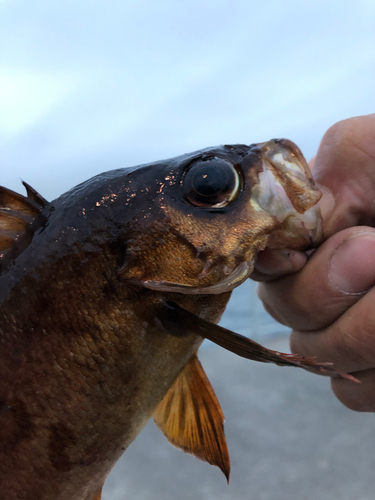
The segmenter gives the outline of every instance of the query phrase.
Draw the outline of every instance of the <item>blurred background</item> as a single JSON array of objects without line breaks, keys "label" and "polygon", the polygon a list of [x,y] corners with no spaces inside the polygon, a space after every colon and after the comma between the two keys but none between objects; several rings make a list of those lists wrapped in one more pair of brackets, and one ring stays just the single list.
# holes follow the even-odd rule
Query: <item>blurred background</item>
[{"label": "blurred background", "polygon": [[[155,161],[217,144],[252,143],[285,136],[298,144],[307,158],[313,156],[326,129],[338,120],[375,111],[375,0],[310,1],[188,0],[87,1],[81,0],[48,1],[0,0],[0,184],[22,193],[21,177],[50,201],[81,181],[106,170]],[[172,448],[150,423],[121,459],[106,483],[102,500],[139,499],[257,499],[342,500],[373,500],[375,417],[355,414],[341,406],[330,393],[329,381],[300,371],[247,362],[215,347],[204,347],[201,358],[218,395],[227,419],[226,429],[232,460],[231,486],[227,487],[220,471]],[[222,323],[273,348],[287,349],[287,330],[273,322],[263,311],[256,298],[255,285],[249,282],[237,289]]]}]

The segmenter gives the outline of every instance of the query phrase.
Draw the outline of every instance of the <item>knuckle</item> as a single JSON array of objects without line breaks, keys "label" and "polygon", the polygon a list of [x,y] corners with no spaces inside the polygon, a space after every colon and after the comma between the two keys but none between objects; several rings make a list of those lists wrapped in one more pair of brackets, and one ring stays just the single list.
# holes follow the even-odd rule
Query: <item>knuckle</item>
[{"label": "knuckle", "polygon": [[264,308],[268,314],[272,316],[275,320],[282,324],[286,324],[283,315],[282,316],[278,310],[279,308],[276,307],[275,302],[270,299],[270,295],[267,292],[267,286],[262,284],[258,286],[258,291],[257,291],[259,299],[261,300]]},{"label": "knuckle", "polygon": [[291,351],[292,352],[301,356],[306,356],[311,355],[311,353],[308,348],[306,350],[305,342],[303,342],[304,339],[303,334],[295,330],[293,330],[290,336],[289,342]]},{"label": "knuckle", "polygon": [[320,145],[323,149],[334,146],[340,149],[341,148],[347,146],[354,150],[360,155],[365,155],[366,158],[373,160],[375,156],[375,150],[373,144],[375,129],[375,114],[353,117],[338,122],[331,126],[324,135]]},{"label": "knuckle", "polygon": [[365,316],[362,320],[361,325],[355,325],[355,330],[353,333],[351,322],[341,325],[342,324],[337,325],[336,337],[337,341],[336,349],[340,354],[348,359],[357,367],[367,369],[375,366],[375,336],[374,325]]},{"label": "knuckle", "polygon": [[324,135],[322,141],[322,145],[334,143],[340,143],[346,141],[346,139],[350,137],[352,133],[353,125],[356,118],[350,118],[348,119],[342,120],[336,123],[329,128]]},{"label": "knuckle", "polygon": [[359,370],[362,366],[366,367],[367,363],[365,354],[361,345],[357,338],[353,335],[347,325],[338,323],[340,324],[335,325],[335,332],[334,353],[340,364],[347,365],[347,364],[355,366]]}]

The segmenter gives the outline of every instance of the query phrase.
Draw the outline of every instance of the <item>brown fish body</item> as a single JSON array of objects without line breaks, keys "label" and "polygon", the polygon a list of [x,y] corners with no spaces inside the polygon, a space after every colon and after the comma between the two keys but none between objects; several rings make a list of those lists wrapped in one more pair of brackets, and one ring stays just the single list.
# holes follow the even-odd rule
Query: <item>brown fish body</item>
[{"label": "brown fish body", "polygon": [[[250,275],[254,257],[270,240],[270,235],[278,224],[273,216],[251,204],[251,184],[257,183],[255,173],[262,154],[259,147],[240,145],[201,151],[164,162],[101,174],[41,208],[30,197],[27,202],[39,212],[23,234],[17,233],[13,245],[3,252],[3,271],[0,277],[0,481],[1,497],[10,500],[92,500],[100,497],[102,484],[115,462],[140,431],[198,348],[203,339],[199,332],[170,336],[159,320],[159,311],[165,299],[207,321],[217,323],[229,299],[231,290]],[[234,199],[205,206],[193,204],[183,184],[192,165],[217,158],[233,165],[240,178]]]}]

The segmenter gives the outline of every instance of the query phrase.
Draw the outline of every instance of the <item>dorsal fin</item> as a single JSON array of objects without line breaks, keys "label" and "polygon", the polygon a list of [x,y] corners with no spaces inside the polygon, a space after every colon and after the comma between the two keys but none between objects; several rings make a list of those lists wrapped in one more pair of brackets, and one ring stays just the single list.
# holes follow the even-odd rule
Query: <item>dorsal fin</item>
[{"label": "dorsal fin", "polygon": [[200,362],[195,354],[178,377],[154,413],[154,421],[159,428],[173,445],[196,457],[220,468],[229,482],[230,466],[230,461],[224,431],[224,416],[217,398]]},{"label": "dorsal fin", "polygon": [[40,206],[34,202],[30,201],[31,199],[15,192],[0,185],[0,209],[4,211],[5,210],[11,210],[25,216],[34,216],[38,214],[40,209]]},{"label": "dorsal fin", "polygon": [[48,202],[30,186],[23,182],[27,192],[27,197],[24,196],[4,187],[0,186],[0,273],[5,269],[8,258],[13,259],[17,257],[29,244],[35,231],[42,223],[42,218],[36,228],[35,222],[42,209]]},{"label": "dorsal fin", "polygon": [[22,183],[26,189],[28,198],[29,198],[38,204],[42,207],[46,206],[49,202],[37,192],[34,188],[24,181],[22,181]]}]

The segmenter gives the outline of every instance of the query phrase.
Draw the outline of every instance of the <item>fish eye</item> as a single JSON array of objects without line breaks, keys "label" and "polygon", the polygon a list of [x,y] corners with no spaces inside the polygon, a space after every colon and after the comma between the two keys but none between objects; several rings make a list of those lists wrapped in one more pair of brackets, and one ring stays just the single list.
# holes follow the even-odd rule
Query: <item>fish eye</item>
[{"label": "fish eye", "polygon": [[239,174],[231,163],[217,157],[206,159],[201,159],[193,163],[185,175],[183,182],[183,191],[185,199],[190,203],[199,207],[220,208],[226,206],[235,199],[240,191],[240,179]]}]

